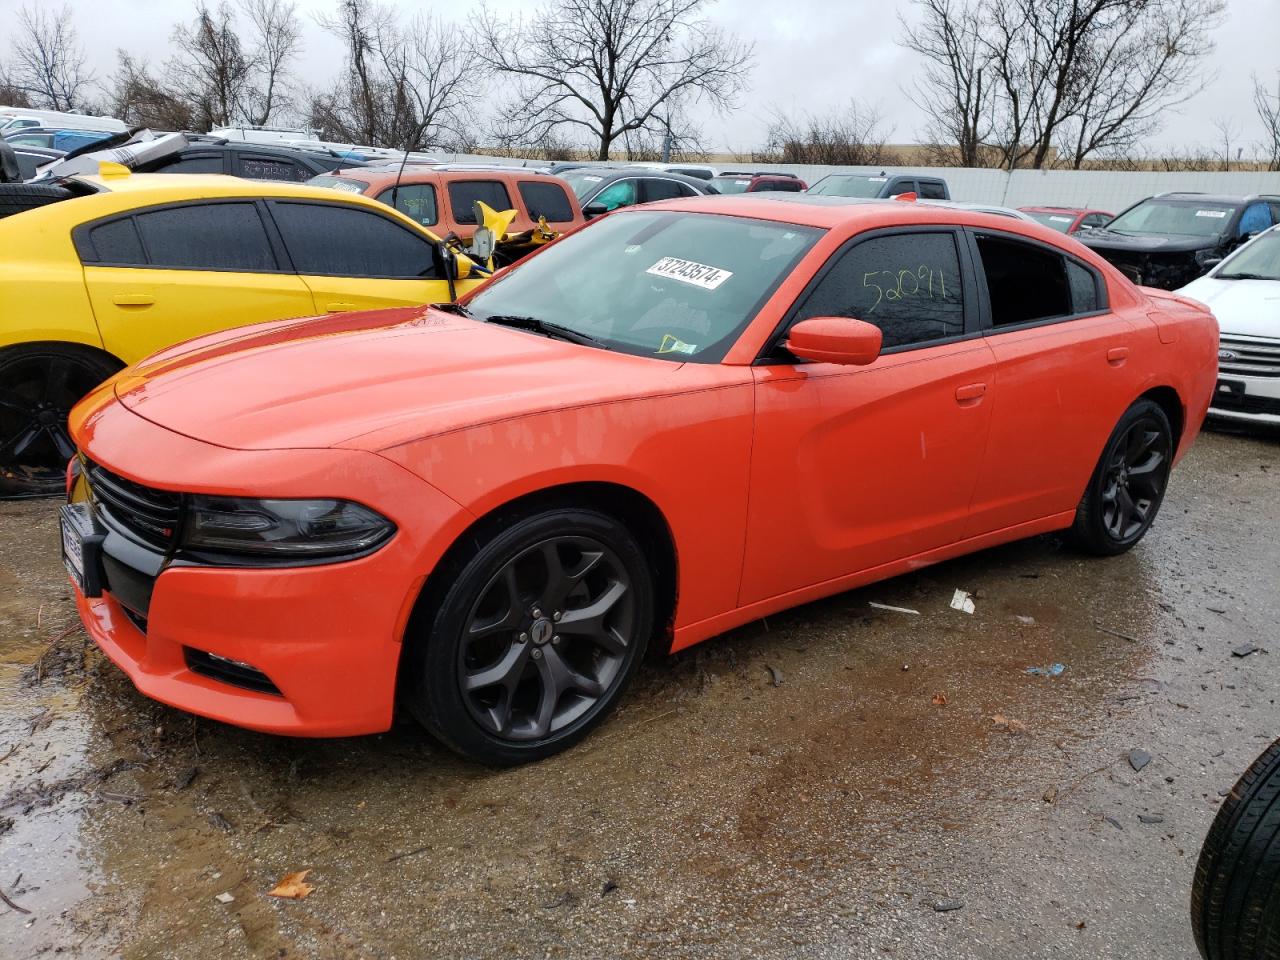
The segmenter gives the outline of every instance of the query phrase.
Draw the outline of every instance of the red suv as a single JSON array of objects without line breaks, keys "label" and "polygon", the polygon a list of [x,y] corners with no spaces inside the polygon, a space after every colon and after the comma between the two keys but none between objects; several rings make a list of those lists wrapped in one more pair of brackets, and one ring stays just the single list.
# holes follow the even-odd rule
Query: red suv
[{"label": "red suv", "polygon": [[802,192],[807,189],[807,184],[793,174],[775,173],[726,172],[711,178],[708,183],[719,194],[734,194],[769,191]]}]

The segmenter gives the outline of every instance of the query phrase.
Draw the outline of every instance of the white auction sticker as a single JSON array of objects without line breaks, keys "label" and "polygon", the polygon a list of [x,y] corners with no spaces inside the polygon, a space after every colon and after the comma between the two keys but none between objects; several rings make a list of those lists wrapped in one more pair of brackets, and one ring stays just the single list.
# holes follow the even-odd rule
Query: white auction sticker
[{"label": "white auction sticker", "polygon": [[1048,219],[1055,222],[1069,223],[1072,222],[1072,218],[1068,217],[1052,215]]},{"label": "white auction sticker", "polygon": [[1217,210],[1197,210],[1195,216],[1202,217],[1220,219],[1227,217],[1227,211]]},{"label": "white auction sticker", "polygon": [[691,261],[673,257],[664,257],[646,270],[648,274],[675,280],[713,291],[732,276],[732,272]]}]

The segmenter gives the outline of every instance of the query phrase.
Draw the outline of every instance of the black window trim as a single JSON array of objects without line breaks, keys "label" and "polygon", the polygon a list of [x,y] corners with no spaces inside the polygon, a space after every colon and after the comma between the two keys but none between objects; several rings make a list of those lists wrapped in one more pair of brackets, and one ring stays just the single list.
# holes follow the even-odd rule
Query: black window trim
[{"label": "black window trim", "polygon": [[[129,269],[166,270],[193,273],[237,273],[261,275],[294,274],[287,253],[284,249],[274,225],[269,219],[261,198],[249,196],[191,199],[157,204],[108,215],[78,225],[71,230],[73,244],[82,266]],[[136,216],[173,209],[195,206],[209,206],[229,203],[250,204],[254,207],[265,230],[277,267],[273,270],[254,270],[239,268],[173,266],[154,263],[143,233],[136,225]],[[90,235],[95,228],[126,219],[133,220],[134,230],[147,261],[143,264],[99,260]],[[86,252],[92,253],[92,257],[87,257]]]},{"label": "black window trim", "polygon": [[[427,236],[420,235],[394,217],[385,214],[380,210],[367,207],[362,204],[353,204],[326,198],[267,197],[265,201],[263,214],[270,226],[269,234],[279,241],[289,264],[293,267],[293,262],[273,214],[273,207],[279,204],[302,205],[322,205],[363,212],[382,219],[419,240],[431,250],[433,265],[438,276],[426,277],[420,275],[408,277],[395,275],[354,277],[348,273],[324,273],[291,271],[300,276],[335,277],[381,280],[413,280],[421,282],[443,282],[446,277],[439,244],[434,242]],[[405,217],[398,211],[393,211],[400,216]]]},{"label": "black window trim", "polygon": [[[967,228],[963,230],[970,249],[970,260],[973,266],[974,284],[978,297],[978,317],[982,336],[990,336],[1047,326],[1103,315],[1110,313],[1109,294],[1105,279],[1096,267],[1053,244],[1013,232],[990,228]],[[1072,262],[1088,271],[1094,280],[1098,309],[1045,318],[995,328],[992,322],[988,287],[977,242],[979,235],[1026,244],[1060,256],[1066,261]]]},{"label": "black window trim", "polygon": [[782,347],[786,334],[814,290],[845,254],[863,242],[884,237],[924,233],[948,233],[955,243],[963,295],[964,333],[882,349],[880,356],[886,356],[981,338],[985,333],[979,326],[979,304],[976,294],[975,264],[972,258],[976,251],[963,235],[964,228],[949,224],[919,224],[917,225],[876,228],[858,233],[843,242],[821,265],[786,311],[773,332],[765,342],[752,365],[801,365],[813,362],[794,357]]}]

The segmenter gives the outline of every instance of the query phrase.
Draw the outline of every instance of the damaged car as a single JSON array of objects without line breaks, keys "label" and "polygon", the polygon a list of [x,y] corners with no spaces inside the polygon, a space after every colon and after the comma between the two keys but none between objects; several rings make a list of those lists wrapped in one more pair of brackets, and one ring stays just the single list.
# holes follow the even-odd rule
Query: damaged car
[{"label": "damaged car", "polygon": [[1076,238],[1109,261],[1136,284],[1174,290],[1194,280],[1246,240],[1280,222],[1280,196],[1253,196],[1239,197],[1193,193],[1163,193],[1143,200],[1120,213],[1104,226],[1076,234]]}]

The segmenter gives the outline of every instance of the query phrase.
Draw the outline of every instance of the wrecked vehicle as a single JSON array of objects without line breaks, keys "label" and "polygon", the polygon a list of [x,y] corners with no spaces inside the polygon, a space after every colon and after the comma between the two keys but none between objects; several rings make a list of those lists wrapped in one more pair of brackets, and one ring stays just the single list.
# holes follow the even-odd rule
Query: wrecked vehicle
[{"label": "wrecked vehicle", "polygon": [[359,313],[231,330],[168,349],[118,375],[75,408],[70,428],[78,450],[62,515],[62,548],[87,632],[144,694],[185,710],[255,730],[307,737],[387,731],[398,702],[449,747],[483,762],[508,765],[549,756],[582,738],[615,707],[648,645],[675,651],[775,611],[979,549],[1048,531],[1065,531],[1087,552],[1113,556],[1138,544],[1158,514],[1171,470],[1198,434],[1215,383],[1217,330],[1210,312],[1189,302],[1150,296],[1070,239],[1024,221],[946,207],[774,194],[684,199],[617,212],[510,268],[455,305]]},{"label": "wrecked vehicle", "polygon": [[1236,247],[1280,220],[1280,196],[1233,197],[1192,193],[1164,193],[1142,200],[1113,218],[1106,226],[1075,234],[1077,239],[1109,261],[1136,284],[1174,290],[1199,277]]},{"label": "wrecked vehicle", "polygon": [[510,217],[486,212],[486,229],[467,252],[374,200],[315,187],[217,176],[138,175],[108,163],[99,175],[4,186],[0,204],[30,200],[30,207],[0,220],[0,358],[0,493],[34,495],[56,491],[73,448],[66,430],[66,415],[77,399],[123,366],[180,340],[253,322],[365,308],[449,301],[487,277],[492,231],[504,232]]}]

